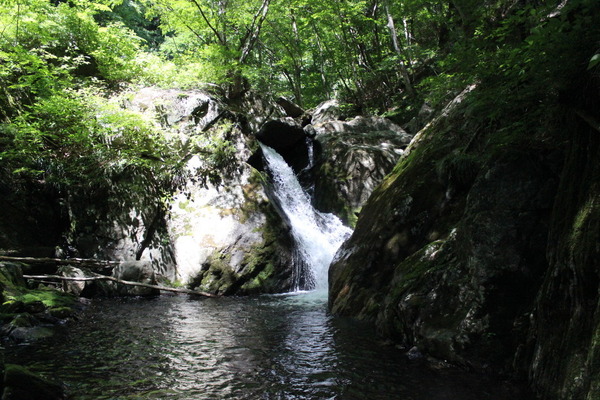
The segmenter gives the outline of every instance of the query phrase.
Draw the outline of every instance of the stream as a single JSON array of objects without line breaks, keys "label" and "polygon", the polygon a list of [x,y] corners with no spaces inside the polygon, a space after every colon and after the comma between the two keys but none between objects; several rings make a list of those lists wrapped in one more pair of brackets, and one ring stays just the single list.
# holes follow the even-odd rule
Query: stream
[{"label": "stream", "polygon": [[423,359],[409,360],[401,350],[381,343],[369,327],[357,322],[329,315],[326,310],[326,299],[322,291],[295,294],[234,298],[203,299],[166,295],[150,298],[95,299],[87,306],[79,320],[57,328],[55,336],[32,345],[8,346],[5,351],[6,362],[25,365],[35,372],[65,384],[71,400],[125,399],[326,399],[473,400],[516,400],[511,387],[488,377],[426,363]]},{"label": "stream", "polygon": [[295,293],[249,297],[195,298],[186,296],[164,295],[153,298],[115,298],[92,300],[78,320],[59,327],[53,337],[31,345],[7,346],[6,362],[24,365],[34,372],[64,384],[71,399],[79,400],[124,399],[241,399],[436,400],[515,400],[519,397],[512,386],[491,378],[450,368],[440,363],[428,363],[422,358],[408,359],[405,351],[381,342],[370,327],[354,320],[331,316],[327,311],[327,270],[336,250],[351,233],[335,216],[316,211],[291,169],[279,154],[263,145],[264,156],[271,174],[274,200],[290,226],[296,249],[293,271]]}]

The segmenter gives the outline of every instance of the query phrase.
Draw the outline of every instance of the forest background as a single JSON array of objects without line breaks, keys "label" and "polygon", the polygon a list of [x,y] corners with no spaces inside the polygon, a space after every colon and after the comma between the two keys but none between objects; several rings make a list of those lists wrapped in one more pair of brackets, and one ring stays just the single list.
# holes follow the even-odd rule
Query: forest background
[{"label": "forest background", "polygon": [[281,1],[277,0],[4,0],[0,2],[0,174],[4,182],[17,186],[39,181],[58,190],[72,189],[92,190],[112,184],[115,178],[130,172],[147,176],[157,197],[167,195],[183,178],[186,154],[202,152],[209,164],[202,177],[218,180],[218,172],[226,165],[233,148],[219,135],[203,138],[183,148],[141,116],[121,107],[129,89],[142,86],[210,90],[234,102],[250,90],[263,96],[283,96],[308,109],[329,98],[339,98],[347,114],[379,114],[404,123],[414,116],[424,104],[436,110],[471,83],[485,89],[478,91],[470,112],[482,125],[505,130],[525,138],[547,116],[564,106],[585,110],[584,99],[565,96],[573,86],[587,86],[600,75],[599,6],[596,0],[531,1],[517,0],[392,1],[388,0]]}]

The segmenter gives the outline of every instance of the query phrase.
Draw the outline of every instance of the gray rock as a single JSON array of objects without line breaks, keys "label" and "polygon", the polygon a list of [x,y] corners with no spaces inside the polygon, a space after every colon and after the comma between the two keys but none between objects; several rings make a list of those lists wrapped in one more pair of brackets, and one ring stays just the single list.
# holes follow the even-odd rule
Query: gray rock
[{"label": "gray rock", "polygon": [[457,364],[483,367],[489,365],[500,370],[509,370],[519,341],[524,342],[523,326],[527,325],[526,310],[532,307],[540,277],[547,265],[544,255],[547,244],[546,239],[557,179],[543,154],[500,147],[489,154],[470,155],[464,151],[471,137],[464,134],[472,128],[460,110],[468,95],[466,91],[415,137],[395,168],[374,191],[361,213],[353,236],[340,249],[330,269],[330,304],[334,313],[357,316],[375,322],[380,332],[410,347],[417,346],[422,352]]},{"label": "gray rock", "polygon": [[[154,270],[150,261],[123,261],[112,271],[112,276],[118,279],[126,281],[135,282],[151,285],[155,285],[157,284]],[[116,292],[122,296],[152,296],[157,295],[161,292],[155,289],[143,287],[124,285],[116,283]]]},{"label": "gray rock", "polygon": [[316,208],[322,211],[337,214],[346,224],[354,225],[358,213],[369,197],[374,189],[392,169],[410,141],[411,136],[390,121],[379,117],[356,117],[349,122],[331,121],[309,126],[304,129],[312,130],[316,135],[318,154],[315,171],[314,203]]},{"label": "gray rock", "polygon": [[323,102],[318,105],[312,113],[311,124],[315,125],[321,123],[332,120],[339,120],[341,115],[340,105],[338,101],[334,99]]},{"label": "gray rock", "polygon": [[287,116],[293,118],[298,118],[302,116],[305,112],[302,108],[288,99],[282,97],[276,98],[276,103],[280,106],[285,110]]}]

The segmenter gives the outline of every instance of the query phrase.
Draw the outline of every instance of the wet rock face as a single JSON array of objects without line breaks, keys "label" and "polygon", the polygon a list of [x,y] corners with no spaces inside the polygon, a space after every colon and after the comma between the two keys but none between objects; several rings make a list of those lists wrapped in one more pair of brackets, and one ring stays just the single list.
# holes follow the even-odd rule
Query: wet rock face
[{"label": "wet rock face", "polygon": [[[226,105],[217,98],[202,91],[186,91],[145,88],[131,95],[125,103],[128,108],[142,113],[179,139],[183,145],[193,137],[212,134],[220,122],[235,123],[235,127],[228,131],[225,138],[235,149],[235,158],[232,162],[231,171],[220,183],[190,181],[174,195],[167,208],[157,206],[156,199],[136,195],[137,203],[133,204],[130,199],[120,202],[125,206],[91,205],[80,212],[88,217],[89,225],[77,236],[77,247],[81,256],[124,261],[114,272],[114,276],[127,280],[151,283],[161,278],[217,294],[242,294],[252,292],[274,292],[287,290],[285,260],[289,251],[285,243],[285,233],[277,240],[271,238],[269,232],[280,228],[269,226],[272,221],[266,217],[271,207],[260,184],[261,178],[246,162],[250,154],[250,149],[256,147],[255,138],[250,133],[255,127],[266,126],[263,130],[268,136],[275,132],[264,119],[284,115],[280,107],[270,105],[260,99],[249,96],[238,103]],[[95,282],[78,289],[74,282],[72,290],[86,296],[103,295],[153,295],[153,290],[141,288],[126,288],[108,282]],[[190,171],[206,168],[202,155],[192,155],[187,164]],[[302,129],[291,126],[292,142],[298,139],[294,134],[304,135]],[[292,143],[285,142],[283,146],[294,151]],[[71,271],[76,277],[86,272]],[[151,264],[153,272],[147,269],[147,265]],[[97,216],[109,214],[109,218]]]},{"label": "wet rock face", "polygon": [[175,196],[172,205],[169,222],[169,230],[174,241],[174,248],[178,271],[178,280],[187,286],[208,292],[219,294],[244,294],[262,292],[278,292],[288,290],[291,283],[287,281],[289,273],[287,266],[291,252],[290,243],[286,242],[287,235],[280,220],[276,216],[261,184],[261,175],[246,164],[241,174],[232,181],[226,182],[224,187],[204,187],[190,183],[185,191]]},{"label": "wet rock face", "polygon": [[[262,143],[276,150],[286,161],[296,173],[299,173],[309,165],[309,150],[307,142],[307,135],[298,122],[290,118],[274,120],[266,122],[256,134],[256,139]],[[259,150],[254,157],[256,157],[251,164],[259,170],[263,170],[262,159],[262,152]]]},{"label": "wet rock face", "polygon": [[460,364],[510,371],[515,354],[524,344],[531,310],[541,278],[548,266],[545,255],[549,222],[558,180],[548,153],[514,148],[496,148],[487,153],[474,155],[467,150],[472,127],[462,115],[460,101],[416,136],[400,162],[375,190],[361,213],[353,236],[340,249],[330,269],[330,305],[333,313],[356,316],[374,321],[380,332],[410,347],[415,346],[425,353]]}]

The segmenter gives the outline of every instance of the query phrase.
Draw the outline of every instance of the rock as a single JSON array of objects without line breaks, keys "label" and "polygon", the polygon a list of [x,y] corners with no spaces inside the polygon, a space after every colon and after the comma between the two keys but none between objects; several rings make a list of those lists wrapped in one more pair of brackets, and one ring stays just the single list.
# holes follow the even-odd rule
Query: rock
[{"label": "rock", "polygon": [[235,114],[235,118],[241,125],[244,132],[253,134],[259,131],[264,124],[268,121],[288,117],[283,107],[277,104],[256,94],[247,94],[239,103],[229,104]]},{"label": "rock", "polygon": [[[106,281],[62,281],[62,290],[67,293],[86,298],[101,297],[111,297],[116,295],[115,285]],[[66,277],[78,278],[95,277],[94,273],[84,269],[81,269],[70,266],[61,266],[59,269],[59,274]]]},{"label": "rock", "polygon": [[21,301],[17,300],[15,301],[7,301],[0,305],[0,313],[5,314],[16,314],[25,312],[25,303]]},{"label": "rock", "polygon": [[37,326],[29,327],[21,327],[12,329],[8,337],[9,339],[16,343],[30,343],[38,341],[44,339],[48,338],[54,335],[54,330],[49,326],[41,326]]},{"label": "rock", "polygon": [[314,132],[317,136],[319,135],[337,133],[360,133],[364,134],[369,132],[376,133],[378,132],[390,134],[394,133],[401,138],[405,146],[409,143],[413,136],[404,131],[400,126],[385,118],[374,116],[369,117],[361,116],[357,116],[348,121],[332,120],[331,119],[317,123],[312,124]]},{"label": "rock", "polygon": [[174,197],[169,223],[169,230],[174,240],[175,256],[178,268],[178,281],[189,287],[218,294],[242,294],[252,292],[276,292],[288,290],[290,285],[285,276],[290,274],[286,267],[291,250],[285,232],[264,191],[259,173],[245,166],[243,172],[232,182],[227,182],[227,188],[219,188],[211,185],[204,187],[190,183],[185,191],[188,195],[180,194]]},{"label": "rock", "polygon": [[[126,281],[142,283],[152,285],[157,285],[156,278],[151,262],[147,261],[122,261],[113,271],[112,276],[118,279]],[[125,296],[154,296],[161,293],[156,289],[135,286],[123,285],[116,283],[116,291],[118,295]]]},{"label": "rock", "polygon": [[[88,287],[88,292],[90,291],[89,287],[96,283],[95,282],[75,281],[63,281],[62,288],[65,292],[73,294],[77,296],[82,296],[82,294]],[[92,273],[85,273],[81,269],[70,266],[61,266],[59,269],[59,274],[62,276],[74,278],[79,278],[92,277]]]},{"label": "rock", "polygon": [[498,371],[509,371],[519,344],[524,342],[527,323],[527,313],[531,308],[547,263],[544,255],[547,244],[548,223],[552,210],[557,181],[548,153],[500,146],[486,153],[469,154],[467,150],[471,136],[464,133],[476,128],[466,118],[461,108],[468,104],[468,90],[415,137],[397,165],[375,190],[362,210],[353,235],[339,250],[330,269],[330,305],[333,313],[354,316],[375,322],[379,332],[409,347],[416,346],[424,353],[457,364],[482,368],[490,364]]},{"label": "rock", "polygon": [[33,301],[25,304],[24,307],[25,312],[32,314],[41,313],[45,311],[46,307],[42,301]]},{"label": "rock", "polygon": [[334,99],[323,102],[318,105],[312,113],[311,125],[316,125],[328,121],[335,120],[339,120],[341,116],[341,110],[340,105],[338,101]]},{"label": "rock", "polygon": [[410,136],[398,126],[387,120],[377,117],[357,117],[348,122],[338,121],[329,121],[314,126],[310,125],[304,129],[312,130],[316,136],[317,152],[315,171],[314,204],[319,211],[334,213],[345,223],[354,226],[358,213],[376,186],[392,169],[410,141]]},{"label": "rock", "polygon": [[57,384],[44,379],[21,366],[6,363],[4,375],[4,391],[2,396],[2,400],[61,400],[66,398],[63,388]]},{"label": "rock", "polygon": [[293,118],[298,118],[302,116],[305,112],[301,107],[289,100],[283,97],[276,98],[276,103],[284,109],[287,116]]},{"label": "rock", "polygon": [[203,91],[193,90],[162,89],[149,87],[132,94],[128,105],[130,109],[154,115],[163,126],[174,128],[183,135],[204,131],[214,124],[220,117],[223,107],[214,97]]},{"label": "rock", "polygon": [[30,314],[28,313],[23,313],[15,316],[12,321],[2,327],[2,335],[6,337],[14,343],[30,343],[50,337],[55,333],[51,327],[52,326],[41,325],[39,320]]},{"label": "rock", "polygon": [[25,287],[25,282],[23,279],[22,264],[10,262],[0,262],[0,284],[4,290],[12,291],[16,287]]},{"label": "rock", "polygon": [[[245,162],[249,155],[249,148],[256,145],[255,137],[238,131],[231,136],[232,143],[237,149],[234,160],[236,173],[219,184],[208,183],[204,185],[190,181],[172,200],[168,220],[168,232],[174,243],[174,256],[177,263],[177,281],[189,287],[219,294],[242,294],[262,292],[278,292],[290,290],[290,272],[287,267],[291,251],[289,237],[266,194],[262,184],[266,178]],[[269,132],[269,128],[283,125],[292,130],[292,135],[304,135],[301,128],[290,120],[278,120],[274,122],[267,122],[262,133],[277,135],[277,132]],[[202,158],[195,156],[188,161],[188,168],[194,169],[202,166]]]},{"label": "rock", "polygon": [[416,133],[422,129],[426,124],[426,123],[430,121],[434,113],[433,109],[428,103],[423,103],[416,116],[411,119],[406,125],[406,128],[409,132]]},{"label": "rock", "polygon": [[305,138],[305,134],[302,128],[293,119],[288,118],[286,119],[272,120],[267,122],[261,127],[260,131],[256,134],[256,138],[261,142],[277,151],[284,151],[294,147]]},{"label": "rock", "polygon": [[[564,132],[568,138],[567,151],[548,236],[549,245],[546,254],[549,266],[543,277],[534,308],[529,317],[531,321],[526,341],[516,360],[523,373],[528,373],[534,386],[542,398],[568,400],[593,399],[600,398],[600,377],[598,373],[600,321],[598,317],[600,302],[598,271],[600,271],[600,180],[600,134],[581,118],[573,118]],[[591,95],[585,97],[585,101],[598,98],[595,90],[590,87]]]},{"label": "rock", "polygon": [[[294,170],[298,174],[310,164],[310,157],[309,146],[307,142],[307,136],[305,132],[297,122],[290,118],[274,120],[266,122],[255,137],[262,143],[272,148],[278,152]],[[262,152],[260,149],[250,158],[249,163],[259,171],[263,171],[262,158]]]},{"label": "rock", "polygon": [[419,359],[423,357],[422,353],[419,351],[418,347],[414,346],[413,347],[409,349],[409,350],[406,354],[409,359],[412,360]]}]

